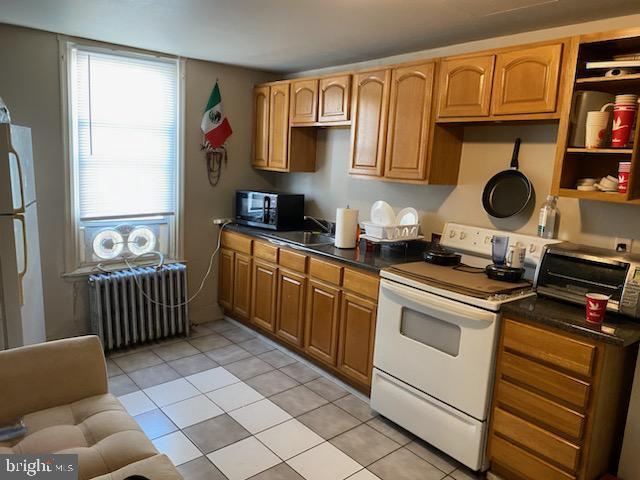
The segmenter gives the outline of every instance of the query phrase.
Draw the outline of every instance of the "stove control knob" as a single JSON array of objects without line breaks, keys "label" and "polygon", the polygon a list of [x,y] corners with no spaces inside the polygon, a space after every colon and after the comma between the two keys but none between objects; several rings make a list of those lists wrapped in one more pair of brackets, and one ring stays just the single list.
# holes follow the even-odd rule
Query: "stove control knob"
[{"label": "stove control knob", "polygon": [[492,240],[492,237],[490,236],[485,236],[484,243],[486,244],[490,244]]},{"label": "stove control knob", "polygon": [[530,244],[529,248],[529,252],[532,253],[533,253],[537,250],[537,246],[536,245],[532,243],[533,244]]},{"label": "stove control knob", "polygon": [[449,237],[451,238],[455,238],[456,237],[456,233],[455,230],[451,230],[449,233]]},{"label": "stove control knob", "polygon": [[466,232],[462,231],[461,233],[460,231],[460,238],[461,240],[465,239],[467,235],[466,236]]}]

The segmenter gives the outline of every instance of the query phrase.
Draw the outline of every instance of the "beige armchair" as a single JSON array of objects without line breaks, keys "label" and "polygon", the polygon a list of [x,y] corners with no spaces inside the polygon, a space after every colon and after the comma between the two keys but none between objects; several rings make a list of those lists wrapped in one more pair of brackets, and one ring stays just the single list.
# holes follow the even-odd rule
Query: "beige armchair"
[{"label": "beige armchair", "polygon": [[173,480],[182,478],[166,455],[160,455],[132,417],[125,410],[116,398],[108,392],[106,366],[99,339],[93,335],[49,342],[0,352],[0,426],[24,417],[27,433],[24,437],[0,443],[0,453],[44,454],[49,453],[69,453],[78,455],[79,479],[120,480],[135,474],[142,475],[152,480]]}]

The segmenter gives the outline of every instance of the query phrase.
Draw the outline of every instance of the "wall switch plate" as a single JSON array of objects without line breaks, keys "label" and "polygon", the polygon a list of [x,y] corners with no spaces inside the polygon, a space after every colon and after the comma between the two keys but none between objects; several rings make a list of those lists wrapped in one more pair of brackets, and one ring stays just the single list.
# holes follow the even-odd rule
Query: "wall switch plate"
[{"label": "wall switch plate", "polygon": [[615,237],[614,249],[619,252],[630,252],[632,251],[633,243],[633,239],[629,238],[623,238]]}]

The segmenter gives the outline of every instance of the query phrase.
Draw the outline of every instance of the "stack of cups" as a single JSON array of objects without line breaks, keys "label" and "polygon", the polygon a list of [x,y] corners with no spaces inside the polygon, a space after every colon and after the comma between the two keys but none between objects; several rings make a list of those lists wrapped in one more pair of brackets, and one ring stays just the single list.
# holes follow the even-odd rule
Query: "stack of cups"
[{"label": "stack of cups", "polygon": [[611,144],[613,148],[624,148],[628,145],[638,106],[638,96],[633,94],[626,94],[622,95],[616,95],[613,113],[612,139]]},{"label": "stack of cups", "polygon": [[598,148],[603,147],[609,121],[609,112],[604,110],[608,106],[612,104],[608,104],[604,106],[602,111],[593,111],[587,112],[586,127],[586,135],[585,140],[586,148]]},{"label": "stack of cups", "polygon": [[618,193],[627,193],[628,189],[628,183],[631,165],[631,162],[619,162],[618,179]]}]

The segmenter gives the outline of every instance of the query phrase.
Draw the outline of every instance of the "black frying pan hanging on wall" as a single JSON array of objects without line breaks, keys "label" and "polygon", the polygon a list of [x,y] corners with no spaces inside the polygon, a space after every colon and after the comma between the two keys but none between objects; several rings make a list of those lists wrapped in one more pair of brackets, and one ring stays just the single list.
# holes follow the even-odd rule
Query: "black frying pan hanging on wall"
[{"label": "black frying pan hanging on wall", "polygon": [[523,173],[518,170],[518,158],[521,139],[517,138],[515,141],[513,153],[510,166],[510,169],[502,171],[496,174],[489,180],[484,189],[482,198],[483,206],[487,213],[492,216],[498,218],[505,218],[513,216],[523,211],[531,199],[533,187],[530,181]]}]

